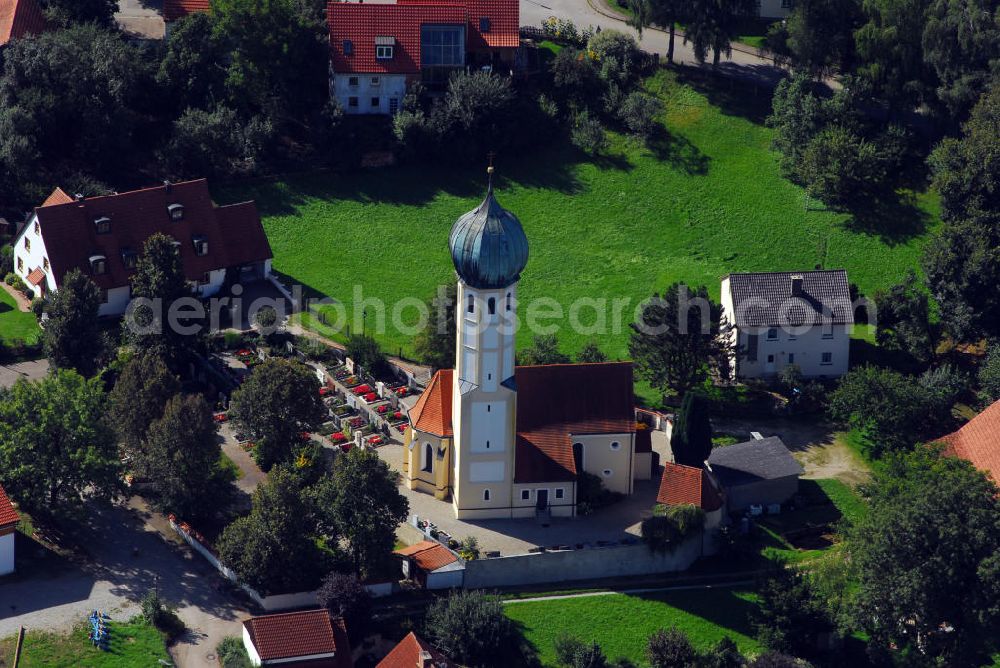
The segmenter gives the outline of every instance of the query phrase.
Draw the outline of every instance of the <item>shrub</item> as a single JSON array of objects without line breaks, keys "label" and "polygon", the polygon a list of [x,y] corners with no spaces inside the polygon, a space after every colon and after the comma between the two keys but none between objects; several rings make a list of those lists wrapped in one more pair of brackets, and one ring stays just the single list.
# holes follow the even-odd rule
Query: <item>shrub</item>
[{"label": "shrub", "polygon": [[886,175],[882,165],[882,158],[875,144],[860,137],[852,131],[843,127],[835,126],[823,130],[806,145],[796,168],[797,174],[811,195],[832,206],[845,206],[854,198],[884,181]]},{"label": "shrub", "polygon": [[607,147],[608,141],[604,129],[599,120],[588,112],[584,111],[576,115],[571,133],[571,141],[577,148],[593,155],[598,154]]},{"label": "shrub", "polygon": [[660,629],[648,638],[646,653],[652,668],[688,668],[697,665],[698,656],[696,651],[687,636],[681,631],[673,627],[667,630]]},{"label": "shrub", "polygon": [[453,592],[446,598],[435,601],[427,611],[425,633],[429,641],[454,660],[469,665],[504,665],[500,657],[506,654],[514,643],[514,628],[510,619],[505,615],[501,601],[480,591],[458,591]]},{"label": "shrub", "polygon": [[262,117],[254,117],[244,123],[234,110],[221,106],[210,112],[199,109],[188,109],[174,122],[172,136],[161,158],[168,170],[179,175],[229,175],[251,173],[257,169],[274,134],[274,128],[270,121]]},{"label": "shrub", "polygon": [[14,268],[13,255],[13,247],[9,245],[5,244],[0,247],[0,275],[6,276],[8,273],[12,272]]},{"label": "shrub", "polygon": [[174,611],[169,609],[164,606],[156,590],[149,590],[141,601],[142,616],[145,621],[165,634],[168,640],[172,641],[181,635],[186,628],[183,622]]},{"label": "shrub", "polygon": [[550,72],[553,81],[554,91],[560,99],[579,108],[591,108],[596,100],[601,99],[604,87],[595,63],[588,53],[569,48],[565,48],[557,54],[550,64]]},{"label": "shrub", "polygon": [[245,343],[243,334],[239,332],[229,331],[224,333],[224,348],[227,350],[241,349]]},{"label": "shrub", "polygon": [[23,292],[27,289],[25,284],[20,277],[13,273],[8,273],[5,278],[5,283],[15,289]]},{"label": "shrub", "polygon": [[318,602],[335,615],[343,618],[352,642],[356,643],[366,635],[371,616],[372,603],[370,594],[355,574],[333,572],[325,577],[317,593]]},{"label": "shrub", "polygon": [[35,316],[40,318],[45,310],[46,304],[46,300],[39,297],[37,297],[32,300],[30,307],[32,312]]},{"label": "shrub", "polygon": [[593,35],[587,45],[588,51],[592,52],[600,65],[601,76],[606,80],[615,82],[623,86],[627,86],[631,84],[638,73],[639,51],[636,41],[632,36],[613,30],[604,30]]},{"label": "shrub", "polygon": [[223,668],[252,668],[252,664],[244,646],[242,639],[238,637],[226,637],[216,646],[216,652],[219,662]]},{"label": "shrub", "polygon": [[660,552],[672,552],[686,538],[704,526],[705,514],[701,508],[690,504],[682,504],[670,506],[657,505],[654,509],[654,515],[644,520],[641,525],[642,538],[653,551]]},{"label": "shrub", "polygon": [[277,312],[273,307],[267,306],[258,310],[255,315],[255,323],[264,330],[269,329],[274,327],[277,321]]},{"label": "shrub", "polygon": [[656,118],[663,110],[663,105],[659,99],[638,91],[633,91],[623,101],[618,114],[620,119],[632,133],[644,139],[651,137],[655,130],[657,123]]},{"label": "shrub", "polygon": [[980,387],[979,397],[984,407],[1000,399],[1000,344],[994,342],[989,348],[987,354],[978,371],[978,379]]}]

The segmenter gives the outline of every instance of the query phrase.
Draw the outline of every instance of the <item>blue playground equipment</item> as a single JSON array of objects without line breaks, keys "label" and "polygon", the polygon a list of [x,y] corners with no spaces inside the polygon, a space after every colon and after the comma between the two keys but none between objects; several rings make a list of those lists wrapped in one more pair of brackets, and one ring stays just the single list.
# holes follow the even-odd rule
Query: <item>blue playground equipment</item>
[{"label": "blue playground equipment", "polygon": [[95,646],[105,651],[109,651],[110,635],[110,627],[108,623],[110,621],[110,617],[102,611],[92,610],[88,619],[90,626],[88,637]]}]

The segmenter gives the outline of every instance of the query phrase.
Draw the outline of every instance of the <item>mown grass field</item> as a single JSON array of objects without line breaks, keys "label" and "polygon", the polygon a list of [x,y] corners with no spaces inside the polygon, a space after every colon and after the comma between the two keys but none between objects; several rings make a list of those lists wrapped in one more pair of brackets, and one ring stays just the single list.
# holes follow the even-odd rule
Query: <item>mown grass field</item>
[{"label": "mown grass field", "polygon": [[637,596],[621,594],[527,602],[508,602],[505,606],[506,614],[519,625],[525,637],[534,647],[545,666],[555,666],[554,641],[564,632],[587,641],[597,641],[609,658],[626,657],[641,665],[646,665],[645,650],[648,637],[657,630],[674,626],[686,633],[694,645],[701,650],[707,650],[726,635],[732,638],[743,652],[759,652],[760,647],[754,638],[749,616],[755,607],[754,593],[743,590],[722,588],[718,589],[677,591]]},{"label": "mown grass field", "polygon": [[40,331],[34,314],[21,312],[18,308],[14,299],[6,290],[0,289],[0,342],[7,343],[19,339],[29,344],[37,341],[40,335]]},{"label": "mown grass field", "polygon": [[[158,665],[172,665],[161,634],[157,629],[142,622],[132,623],[110,622],[111,636],[109,652],[95,648],[87,638],[87,628],[81,625],[66,635],[27,630],[19,668],[64,668],[74,667],[101,668],[147,668]],[[17,638],[12,637],[0,641],[0,668],[13,665],[13,655]],[[158,664],[162,660],[168,664]]]},{"label": "mown grass field", "polygon": [[[733,92],[680,79],[664,69],[646,84],[667,105],[663,120],[667,131],[649,146],[613,133],[606,156],[591,160],[564,142],[525,156],[498,156],[498,201],[520,217],[530,241],[530,259],[521,281],[521,305],[541,296],[554,298],[564,310],[558,333],[563,349],[572,355],[592,336],[612,358],[627,356],[628,322],[637,303],[674,281],[707,285],[712,296],[719,297],[721,277],[729,272],[809,269],[818,266],[847,268],[851,280],[867,293],[894,283],[917,265],[926,234],[937,225],[937,198],[927,193],[902,193],[900,201],[858,214],[829,212],[780,174],[776,155],[769,148],[773,132],[762,124],[769,102],[737,87]],[[390,306],[407,297],[423,300],[433,296],[436,286],[455,280],[446,241],[454,219],[478,204],[485,191],[485,172],[480,166],[422,165],[336,174],[318,173],[222,189],[216,195],[221,202],[256,199],[275,255],[273,269],[319,293],[343,302],[360,325],[360,309],[353,308],[358,298],[376,297]],[[601,334],[573,331],[566,318],[569,306],[581,298],[608,299],[608,319]],[[389,352],[412,352],[411,337],[390,327],[379,332],[374,309],[369,307],[367,325]],[[622,318],[611,323],[610,299],[628,299]],[[578,313],[583,325],[601,325],[588,307]],[[522,327],[518,345],[529,345],[532,334]]]}]

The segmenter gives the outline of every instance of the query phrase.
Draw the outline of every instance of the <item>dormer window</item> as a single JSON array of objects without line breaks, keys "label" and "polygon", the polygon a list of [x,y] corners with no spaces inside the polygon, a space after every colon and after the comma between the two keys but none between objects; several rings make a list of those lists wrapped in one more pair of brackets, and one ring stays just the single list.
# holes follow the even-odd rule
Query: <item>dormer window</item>
[{"label": "dormer window", "polygon": [[93,275],[104,275],[106,272],[106,257],[102,255],[92,255],[89,259],[91,270]]},{"label": "dormer window", "polygon": [[97,234],[109,234],[111,231],[111,222],[110,218],[101,216],[94,220],[95,230]]},{"label": "dormer window", "polygon": [[134,269],[137,264],[137,254],[129,248],[123,248],[121,251],[122,264],[128,269]]},{"label": "dormer window", "polygon": [[353,55],[353,44],[352,40],[344,40],[342,44],[343,52],[345,56],[349,56]]},{"label": "dormer window", "polygon": [[376,36],[375,41],[376,59],[381,60],[391,60],[394,56],[395,37],[389,36]]},{"label": "dormer window", "polygon": [[173,203],[175,204],[170,204],[167,208],[169,217],[171,221],[179,221],[183,220],[184,216],[184,206],[178,203]]},{"label": "dormer window", "polygon": [[192,237],[195,254],[199,256],[204,256],[208,254],[208,242],[206,237],[202,235],[196,235]]},{"label": "dormer window", "polygon": [[479,21],[479,29],[480,33],[490,33],[491,23],[489,17],[481,17]]}]

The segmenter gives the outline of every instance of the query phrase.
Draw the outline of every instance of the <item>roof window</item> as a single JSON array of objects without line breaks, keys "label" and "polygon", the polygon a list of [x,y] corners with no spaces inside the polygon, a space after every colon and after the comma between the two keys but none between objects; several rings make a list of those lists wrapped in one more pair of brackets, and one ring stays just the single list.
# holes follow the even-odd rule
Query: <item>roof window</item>
[{"label": "roof window", "polygon": [[184,208],[182,204],[178,203],[170,204],[167,208],[169,217],[171,221],[179,221],[183,220],[184,216]]},{"label": "roof window", "polygon": [[102,275],[106,273],[106,258],[104,255],[97,254],[90,256],[89,261],[93,275]]},{"label": "roof window", "polygon": [[352,40],[343,40],[342,46],[344,55],[349,56],[353,55],[353,44]]},{"label": "roof window", "polygon": [[109,234],[111,230],[111,222],[110,218],[102,216],[95,219],[94,221],[95,229],[97,234]]},{"label": "roof window", "polygon": [[208,254],[208,239],[203,235],[194,235],[192,239],[193,244],[196,255],[200,256],[204,256]]},{"label": "roof window", "polygon": [[479,21],[479,31],[482,33],[489,33],[491,26],[491,20],[487,17],[481,17]]}]

